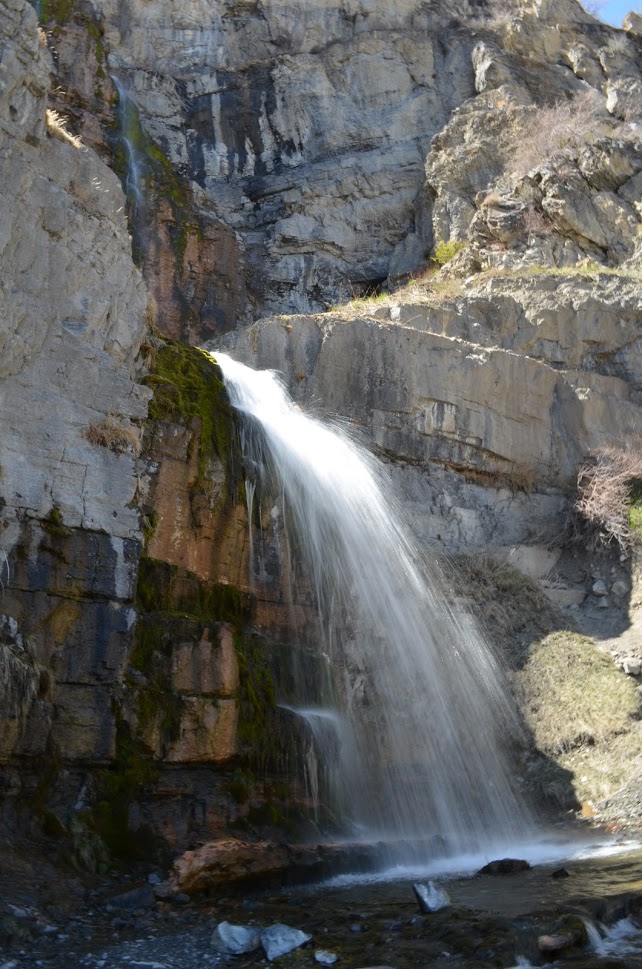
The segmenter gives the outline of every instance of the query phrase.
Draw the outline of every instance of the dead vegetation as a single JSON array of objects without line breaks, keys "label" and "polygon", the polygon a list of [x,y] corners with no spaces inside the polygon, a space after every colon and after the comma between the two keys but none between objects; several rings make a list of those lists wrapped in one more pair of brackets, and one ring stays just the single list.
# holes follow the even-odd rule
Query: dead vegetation
[{"label": "dead vegetation", "polygon": [[50,136],[67,143],[80,150],[84,147],[81,140],[70,132],[66,126],[67,122],[58,112],[52,109],[46,109],[46,118],[47,132]]},{"label": "dead vegetation", "polygon": [[608,542],[615,540],[623,549],[628,549],[638,532],[638,510],[640,502],[638,493],[642,487],[642,442],[638,442],[637,448],[630,450],[608,448],[594,454],[592,462],[581,467],[577,479],[578,496],[575,507],[580,523],[586,523],[600,541]]},{"label": "dead vegetation", "polygon": [[546,597],[539,585],[522,574],[512,566],[486,554],[456,556],[449,560],[446,569],[455,595],[463,598],[468,608],[475,616],[489,641],[498,647],[505,662],[512,669],[520,669],[527,659],[531,642],[544,636],[564,623],[562,616]]},{"label": "dead vegetation", "polygon": [[550,106],[539,107],[527,113],[524,119],[524,126],[517,132],[510,158],[510,169],[513,174],[522,175],[555,157],[575,154],[582,146],[610,133],[612,128],[602,95],[592,88],[571,98]]},{"label": "dead vegetation", "polygon": [[102,423],[90,425],[85,431],[85,438],[93,445],[102,447],[119,454],[126,453],[137,455],[140,451],[140,437],[135,428],[124,424],[109,416]]},{"label": "dead vegetation", "polygon": [[608,656],[598,649],[593,640],[570,631],[560,631],[530,645],[527,662],[517,676],[517,685],[524,714],[539,749],[555,757],[586,745],[593,746],[629,731],[638,714],[639,698],[635,682],[619,670]]}]

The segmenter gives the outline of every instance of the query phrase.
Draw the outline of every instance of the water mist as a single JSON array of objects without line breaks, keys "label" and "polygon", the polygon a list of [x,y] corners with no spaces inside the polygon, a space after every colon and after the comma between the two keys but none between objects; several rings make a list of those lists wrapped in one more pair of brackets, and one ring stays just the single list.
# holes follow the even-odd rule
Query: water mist
[{"label": "water mist", "polygon": [[306,416],[289,398],[275,373],[254,371],[221,353],[212,354],[222,371],[232,404],[240,414],[245,473],[256,485],[257,496],[269,496],[282,508],[290,539],[310,578],[319,612],[320,649],[327,657],[327,681],[317,684],[316,696],[302,695],[296,706],[322,744],[332,747],[333,795],[355,834],[401,842],[438,836],[447,852],[486,850],[493,841],[525,837],[532,827],[511,780],[509,748],[518,731],[501,670],[469,618],[455,612],[449,604],[438,571],[416,549],[398,517],[384,467],[341,429]]}]

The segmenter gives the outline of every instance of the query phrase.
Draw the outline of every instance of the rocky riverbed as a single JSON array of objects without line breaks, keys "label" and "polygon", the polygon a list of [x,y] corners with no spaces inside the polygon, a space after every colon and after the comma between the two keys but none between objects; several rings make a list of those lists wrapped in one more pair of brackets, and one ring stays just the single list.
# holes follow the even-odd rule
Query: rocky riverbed
[{"label": "rocky riverbed", "polygon": [[[588,969],[642,966],[642,884],[639,876],[642,852],[620,845],[620,853],[565,861],[561,878],[559,861],[503,876],[475,875],[438,879],[450,897],[450,905],[437,912],[421,914],[412,887],[417,874],[397,872],[397,880],[356,884],[333,883],[276,892],[190,898],[177,894],[170,900],[157,900],[153,888],[162,873],[140,870],[99,878],[63,871],[44,860],[28,863],[4,849],[0,889],[1,968],[16,969],[39,966],[54,969],[75,965],[93,969],[116,969],[125,965],[155,969],[198,969],[232,963],[240,968],[270,965],[262,947],[236,957],[218,951],[213,930],[222,922],[261,930],[278,923],[303,931],[311,940],[273,961],[278,965],[306,969],[333,963],[340,969],[390,966],[405,969],[415,966],[498,967],[572,965]],[[549,954],[542,951],[542,937],[566,938],[569,943]]]}]

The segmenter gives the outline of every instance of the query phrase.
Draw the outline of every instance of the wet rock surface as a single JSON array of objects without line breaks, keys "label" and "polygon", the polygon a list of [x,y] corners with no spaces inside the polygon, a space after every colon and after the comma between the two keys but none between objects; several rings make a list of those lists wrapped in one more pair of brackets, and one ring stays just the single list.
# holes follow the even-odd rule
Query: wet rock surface
[{"label": "wet rock surface", "polygon": [[[300,888],[289,894],[258,893],[203,897],[187,903],[159,902],[129,911],[115,911],[113,898],[145,887],[144,873],[89,883],[59,870],[57,886],[53,882],[54,870],[43,862],[36,894],[31,870],[0,878],[0,927],[4,965],[17,969],[39,966],[54,969],[76,965],[92,969],[118,969],[127,965],[159,969],[194,969],[225,964],[229,959],[213,943],[213,932],[224,920],[257,941],[261,933],[292,931],[299,947],[274,958],[274,965],[305,967],[334,964],[352,969],[383,965],[405,969],[418,965],[471,967],[514,967],[520,958],[540,965],[544,950],[586,969],[603,965],[586,936],[583,919],[600,935],[599,923],[611,926],[627,919],[628,949],[610,951],[610,966],[635,967],[642,965],[642,955],[635,951],[635,938],[642,938],[642,899],[635,891],[640,854],[630,854],[600,861],[568,861],[569,879],[553,880],[550,867],[538,867],[506,879],[457,878],[445,881],[453,904],[448,910],[418,916],[410,881],[339,888],[327,887]],[[234,956],[233,964],[240,967],[268,964],[262,950]],[[555,949],[541,947],[543,938],[559,943]]]}]

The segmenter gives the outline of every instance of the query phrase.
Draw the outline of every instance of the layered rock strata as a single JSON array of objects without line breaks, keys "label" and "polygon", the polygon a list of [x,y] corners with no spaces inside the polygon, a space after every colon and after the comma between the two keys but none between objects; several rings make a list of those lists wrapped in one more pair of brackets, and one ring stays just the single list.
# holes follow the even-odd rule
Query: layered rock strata
[{"label": "layered rock strata", "polygon": [[[137,116],[136,164],[148,208],[131,212],[141,234],[141,256],[146,276],[162,309],[166,333],[197,342],[262,312],[313,312],[417,270],[440,240],[464,239],[483,199],[510,167],[514,148],[542,105],[551,105],[591,91],[603,101],[605,115],[625,126],[634,121],[639,104],[639,36],[632,27],[624,34],[597,22],[574,0],[515,0],[507,6],[489,2],[442,4],[413,0],[392,4],[353,2],[317,5],[276,0],[261,4],[181,3],[100,0],[74,9],[47,3],[42,16],[56,50],[60,105],[80,132],[109,156],[126,179],[121,110],[124,97]],[[555,211],[563,224],[557,246],[537,253],[546,263],[569,264],[586,255],[616,262],[631,246],[611,244],[620,229],[639,219],[622,185],[592,185],[599,196],[585,209],[581,225],[572,217],[573,197],[588,190],[583,183],[561,190],[555,178],[508,207],[527,214],[532,225]],[[507,223],[482,248],[502,243]],[[568,233],[583,244],[563,247]]]}]

